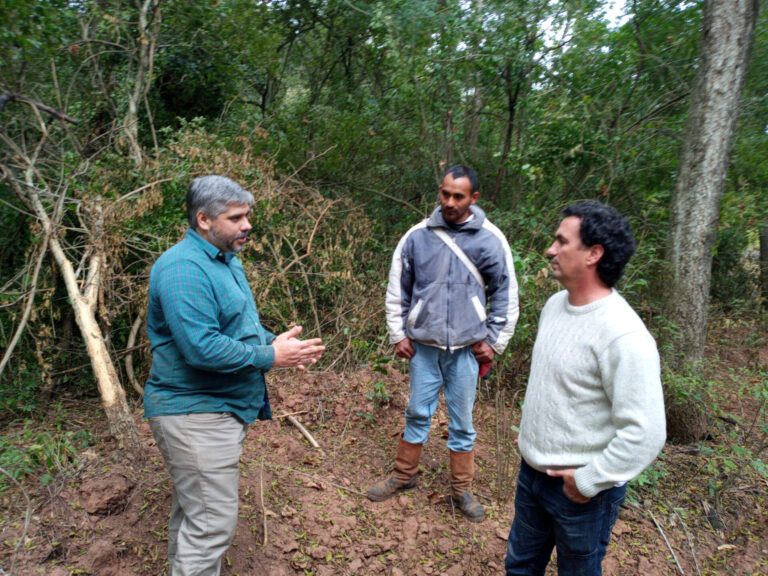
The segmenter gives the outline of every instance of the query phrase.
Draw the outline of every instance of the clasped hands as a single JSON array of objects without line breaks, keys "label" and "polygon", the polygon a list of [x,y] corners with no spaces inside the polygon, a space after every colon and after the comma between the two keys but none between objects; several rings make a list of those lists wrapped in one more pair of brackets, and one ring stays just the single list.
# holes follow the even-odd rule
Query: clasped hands
[{"label": "clasped hands", "polygon": [[315,338],[304,340],[300,340],[296,337],[302,332],[302,326],[295,326],[287,331],[282,333],[275,338],[272,343],[275,354],[273,367],[295,367],[303,371],[309,365],[316,363],[325,349],[320,338]]}]

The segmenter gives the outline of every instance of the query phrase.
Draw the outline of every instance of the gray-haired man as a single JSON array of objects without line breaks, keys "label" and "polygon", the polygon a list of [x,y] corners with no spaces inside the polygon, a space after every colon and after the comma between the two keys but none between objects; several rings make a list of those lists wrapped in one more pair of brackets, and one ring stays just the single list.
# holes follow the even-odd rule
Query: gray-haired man
[{"label": "gray-haired man", "polygon": [[153,361],[144,396],[145,413],[174,485],[168,533],[168,559],[172,576],[218,576],[222,557],[231,542],[237,524],[239,460],[248,422],[272,417],[263,373],[274,367],[304,367],[317,361],[324,349],[319,339],[299,341],[300,325],[277,336],[262,327],[242,265],[235,254],[243,248],[251,227],[249,216],[254,199],[251,193],[229,178],[211,175],[194,179],[187,194],[189,228],[184,239],[164,253],[154,265],[150,275],[148,325]]}]

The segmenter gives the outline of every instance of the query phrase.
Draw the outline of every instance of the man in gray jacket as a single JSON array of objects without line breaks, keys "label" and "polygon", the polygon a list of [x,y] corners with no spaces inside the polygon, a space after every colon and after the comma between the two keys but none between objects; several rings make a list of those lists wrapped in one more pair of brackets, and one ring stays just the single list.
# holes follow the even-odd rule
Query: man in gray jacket
[{"label": "man in gray jacket", "polygon": [[476,433],[471,422],[480,365],[488,365],[495,355],[504,351],[512,335],[519,314],[517,285],[511,252],[505,237],[476,204],[479,197],[477,178],[472,168],[460,165],[448,169],[439,190],[440,205],[428,219],[410,229],[397,245],[391,265],[386,300],[388,330],[397,355],[410,360],[410,401],[405,413],[405,430],[398,444],[393,474],[369,488],[368,497],[374,501],[386,500],[399,491],[414,487],[423,443],[427,440],[431,420],[438,403],[439,393],[443,388],[450,418],[448,446],[451,466],[451,494],[446,499],[474,523],[484,520],[484,510],[471,491],[474,468],[474,442]]}]

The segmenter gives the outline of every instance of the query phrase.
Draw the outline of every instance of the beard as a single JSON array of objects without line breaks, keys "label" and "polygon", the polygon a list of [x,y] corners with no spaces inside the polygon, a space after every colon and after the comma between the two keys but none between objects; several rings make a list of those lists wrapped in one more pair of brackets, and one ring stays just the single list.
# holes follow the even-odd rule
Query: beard
[{"label": "beard", "polygon": [[469,208],[465,209],[463,212],[458,209],[452,209],[448,210],[443,207],[442,212],[443,218],[447,224],[455,224],[460,222],[466,220],[471,212],[470,212]]},{"label": "beard", "polygon": [[222,233],[216,227],[212,227],[209,232],[209,237],[213,244],[223,252],[228,252],[239,253],[244,247],[245,243],[239,243],[236,241],[247,238],[248,232],[234,235],[227,235]]}]

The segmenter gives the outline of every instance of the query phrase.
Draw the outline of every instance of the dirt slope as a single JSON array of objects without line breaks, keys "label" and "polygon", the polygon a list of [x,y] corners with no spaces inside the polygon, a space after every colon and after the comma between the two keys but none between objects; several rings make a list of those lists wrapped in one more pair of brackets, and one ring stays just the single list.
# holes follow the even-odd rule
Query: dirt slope
[{"label": "dirt slope", "polygon": [[[497,423],[503,431],[519,421],[517,396],[500,405],[501,422],[497,422],[496,396],[491,382],[480,393],[476,411],[478,433],[476,490],[486,508],[488,519],[477,526],[455,515],[443,499],[448,490],[447,415],[441,404],[423,457],[419,488],[383,503],[371,503],[363,496],[368,485],[389,470],[407,399],[407,377],[395,369],[386,374],[368,371],[351,374],[281,372],[270,383],[274,413],[295,413],[322,447],[314,450],[296,428],[283,418],[250,427],[241,463],[240,514],[235,540],[225,559],[224,575],[449,575],[502,574],[507,535],[513,513],[512,497],[500,503],[500,497],[513,495],[516,455],[505,470],[505,459],[497,456]],[[79,468],[66,474],[33,497],[33,513],[22,549],[17,553],[15,574],[63,576],[78,574],[116,576],[164,574],[170,483],[148,428],[136,413],[146,450],[146,460],[139,468],[114,459],[113,445],[107,440],[81,455]],[[637,495],[638,503],[623,508],[605,564],[605,575],[680,575],[669,547],[686,574],[768,574],[766,484],[737,485],[715,513],[707,503],[705,486],[697,485],[696,467],[702,462],[694,447],[667,447],[664,458],[674,471]],[[17,495],[5,501],[10,516],[1,528],[0,565],[8,571],[15,543],[24,528],[25,502]],[[390,397],[389,406],[376,406],[370,398],[376,382],[382,383]],[[76,420],[98,430],[104,427],[97,414],[78,413]]]}]

